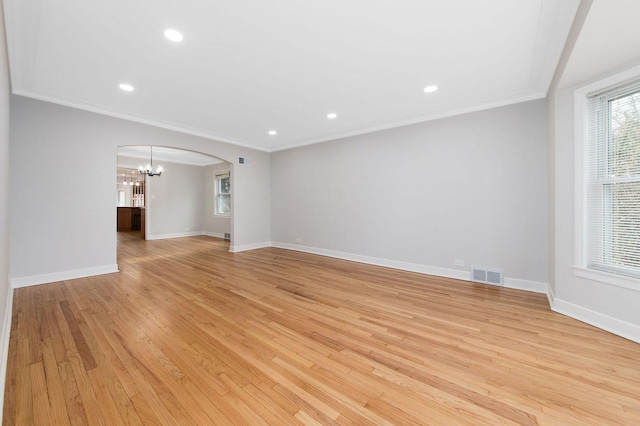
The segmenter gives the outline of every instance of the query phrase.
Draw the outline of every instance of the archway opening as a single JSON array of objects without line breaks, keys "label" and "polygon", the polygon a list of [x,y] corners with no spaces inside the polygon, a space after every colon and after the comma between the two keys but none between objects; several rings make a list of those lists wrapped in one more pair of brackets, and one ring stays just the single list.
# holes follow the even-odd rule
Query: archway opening
[{"label": "archway opening", "polygon": [[[206,154],[177,148],[154,146],[152,150],[150,146],[119,146],[117,160],[115,202],[118,216],[117,227],[118,238],[138,238],[148,240],[173,238],[202,235],[225,239],[230,242],[233,237],[231,232],[233,217],[232,189],[233,185],[233,165],[219,158]],[[144,168],[152,162],[154,171],[158,166],[162,167],[162,174],[153,176],[139,172],[140,167]]]}]

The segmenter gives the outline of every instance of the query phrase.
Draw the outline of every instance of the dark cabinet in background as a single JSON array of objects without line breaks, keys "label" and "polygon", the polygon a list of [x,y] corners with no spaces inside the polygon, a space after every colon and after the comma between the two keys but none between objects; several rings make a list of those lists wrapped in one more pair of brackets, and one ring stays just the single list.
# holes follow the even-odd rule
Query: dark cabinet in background
[{"label": "dark cabinet in background", "polygon": [[142,219],[141,215],[143,210],[138,207],[117,207],[117,231],[124,231],[141,230]]}]

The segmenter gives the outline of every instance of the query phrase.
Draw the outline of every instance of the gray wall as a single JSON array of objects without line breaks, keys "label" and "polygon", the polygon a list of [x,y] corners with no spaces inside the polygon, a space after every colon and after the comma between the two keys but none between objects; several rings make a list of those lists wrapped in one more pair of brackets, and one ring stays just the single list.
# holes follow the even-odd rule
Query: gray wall
[{"label": "gray wall", "polygon": [[539,100],[288,150],[272,154],[272,240],[282,246],[299,244],[302,249],[363,256],[437,268],[446,273],[467,270],[454,265],[454,259],[464,260],[466,265],[504,268],[505,277],[539,283],[547,282],[546,106],[544,100]]},{"label": "gray wall", "polygon": [[148,216],[147,216],[149,228],[146,235],[147,239],[162,238],[193,234],[201,234],[204,230],[204,214],[205,210],[204,193],[204,167],[199,166],[171,163],[163,161],[162,165],[164,170],[160,177],[147,178],[146,183]]},{"label": "gray wall", "polygon": [[[230,217],[217,216],[214,214],[215,192],[214,176],[216,171],[232,169],[230,164],[226,163],[221,163],[210,166],[204,168],[204,199],[205,205],[204,228],[205,233],[212,236],[223,237],[225,233],[231,233]],[[232,189],[233,187],[233,177],[232,179]],[[233,189],[232,191],[232,199],[233,197]]]},{"label": "gray wall", "polygon": [[[10,145],[9,130],[9,113],[10,90],[4,21],[2,5],[0,5],[0,317],[3,321],[0,336],[0,349],[2,353],[0,360],[0,395],[4,395],[4,389],[6,373],[6,356],[8,352],[9,328],[11,317],[10,307],[11,303],[11,293],[9,285],[9,251],[10,247],[9,236],[9,169],[10,165],[9,158]],[[0,401],[0,414],[2,411],[3,401]]]},{"label": "gray wall", "polygon": [[12,278],[83,269],[115,264],[115,215],[113,205],[113,179],[116,156],[111,135],[94,125],[91,114],[36,101],[30,101],[14,96],[12,101],[11,129],[11,200],[10,204],[11,228],[11,272]]},{"label": "gray wall", "polygon": [[251,158],[251,165],[234,165],[234,211],[232,251],[268,245],[270,238],[270,154],[220,142],[17,96],[11,97],[11,172],[10,219],[12,233],[10,246],[11,260],[11,277],[24,285],[48,278],[57,272],[65,273],[110,270],[116,263],[116,214],[113,201],[114,173],[117,161],[117,147],[125,145],[151,145],[172,147],[196,151],[237,163],[239,156]]}]

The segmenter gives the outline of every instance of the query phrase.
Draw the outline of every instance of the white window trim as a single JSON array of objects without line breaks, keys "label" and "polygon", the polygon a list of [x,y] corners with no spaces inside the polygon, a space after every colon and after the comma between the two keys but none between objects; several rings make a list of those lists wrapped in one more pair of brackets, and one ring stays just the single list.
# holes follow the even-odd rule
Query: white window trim
[{"label": "white window trim", "polygon": [[573,269],[575,276],[595,281],[628,289],[636,290],[640,290],[640,279],[636,279],[631,277],[610,273],[605,272],[580,266],[574,266]]},{"label": "white window trim", "polygon": [[573,270],[575,276],[629,289],[640,290],[640,279],[591,269],[586,267],[587,262],[586,255],[586,241],[587,225],[585,204],[586,196],[586,151],[585,147],[588,122],[587,118],[588,98],[593,94],[638,80],[640,76],[640,66],[636,66],[574,90],[574,175],[574,216],[575,220],[574,235],[574,263]]},{"label": "white window trim", "polygon": [[[215,170],[214,173],[214,216],[225,218],[229,218],[231,215],[231,213],[225,213],[227,214],[217,212],[218,194],[217,176],[229,175],[231,178],[231,172],[229,168],[224,170]],[[230,187],[229,193],[231,196],[232,190]],[[233,184],[233,180],[231,180],[231,187]],[[232,209],[232,204],[230,207],[230,212]]]}]

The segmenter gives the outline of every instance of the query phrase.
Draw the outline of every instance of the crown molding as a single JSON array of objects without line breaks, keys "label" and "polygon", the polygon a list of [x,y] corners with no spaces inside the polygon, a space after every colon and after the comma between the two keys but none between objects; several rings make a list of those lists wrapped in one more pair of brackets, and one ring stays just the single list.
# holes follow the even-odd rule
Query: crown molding
[{"label": "crown molding", "polygon": [[28,90],[13,90],[12,94],[52,103],[135,122],[217,141],[269,153],[350,137],[401,127],[405,126],[495,108],[540,99],[546,97],[546,92],[520,93],[508,97],[474,105],[461,105],[455,106],[443,112],[415,116],[378,125],[360,128],[344,132],[334,133],[320,137],[269,148],[243,143],[227,137],[216,135],[167,122],[111,109],[103,106],[94,105],[59,97],[51,96]]},{"label": "crown molding", "polygon": [[29,90],[13,89],[12,94],[73,108],[134,122],[190,135],[214,140],[233,145],[265,152],[271,152],[265,148],[240,142],[228,137],[217,135],[186,127],[173,123],[149,117],[141,116],[95,104],[90,104],[75,100],[54,96],[44,94]]},{"label": "crown molding", "polygon": [[283,146],[273,148],[268,152],[276,152],[308,145],[356,136],[405,126],[475,112],[545,98],[547,93],[541,92],[530,93],[520,94],[489,102],[470,106],[460,105],[439,113],[427,114],[389,122],[379,125],[356,129],[351,131],[336,133],[325,136]]}]

